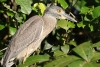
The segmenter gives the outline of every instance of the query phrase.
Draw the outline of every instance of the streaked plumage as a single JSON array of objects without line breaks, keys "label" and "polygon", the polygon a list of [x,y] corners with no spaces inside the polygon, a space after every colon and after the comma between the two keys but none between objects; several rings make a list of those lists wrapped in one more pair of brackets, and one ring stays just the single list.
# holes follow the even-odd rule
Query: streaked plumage
[{"label": "streaked plumage", "polygon": [[55,28],[57,21],[56,19],[65,19],[65,17],[72,21],[76,22],[77,21],[68,15],[66,14],[65,13],[62,8],[61,8],[57,6],[52,6],[48,8],[45,10],[45,11],[44,15],[42,17],[37,15],[38,16],[34,16],[27,20],[18,30],[13,37],[10,42],[3,58],[2,59],[1,63],[3,66],[4,67],[10,67],[15,63],[13,62],[15,58],[17,60],[20,61],[25,61],[27,57],[29,57],[40,45],[43,39]]}]

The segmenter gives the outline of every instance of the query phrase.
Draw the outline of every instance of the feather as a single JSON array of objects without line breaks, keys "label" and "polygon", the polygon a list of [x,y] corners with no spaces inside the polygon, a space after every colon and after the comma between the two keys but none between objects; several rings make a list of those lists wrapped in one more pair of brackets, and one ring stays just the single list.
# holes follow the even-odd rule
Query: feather
[{"label": "feather", "polygon": [[42,17],[36,16],[34,16],[32,17],[25,22],[18,30],[15,34],[13,38],[11,40],[8,46],[8,48],[5,53],[4,57],[2,59],[1,64],[3,65],[7,65],[7,63],[12,63],[13,64],[12,62],[14,61],[11,62],[10,59],[14,58],[18,53],[19,55],[19,52],[23,50],[33,42],[37,40],[41,34],[43,28],[42,28],[44,21],[43,23]]}]

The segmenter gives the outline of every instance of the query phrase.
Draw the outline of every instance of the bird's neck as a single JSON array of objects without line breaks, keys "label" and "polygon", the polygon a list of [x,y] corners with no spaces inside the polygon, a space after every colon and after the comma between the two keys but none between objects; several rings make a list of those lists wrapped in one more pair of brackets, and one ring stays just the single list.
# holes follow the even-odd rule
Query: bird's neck
[{"label": "bird's neck", "polygon": [[44,25],[43,28],[43,32],[46,34],[42,34],[43,38],[45,38],[56,26],[57,22],[56,18],[51,16],[52,15],[46,14],[43,16]]},{"label": "bird's neck", "polygon": [[57,19],[53,16],[49,14],[44,14],[43,19],[45,20],[43,21],[47,21],[45,22],[52,25],[54,24],[54,26],[57,22]]}]

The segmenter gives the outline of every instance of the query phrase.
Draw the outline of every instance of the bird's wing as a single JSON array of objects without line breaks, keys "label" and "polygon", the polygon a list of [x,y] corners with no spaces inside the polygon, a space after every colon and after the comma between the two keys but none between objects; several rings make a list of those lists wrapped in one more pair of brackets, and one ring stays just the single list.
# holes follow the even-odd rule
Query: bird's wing
[{"label": "bird's wing", "polygon": [[11,40],[10,45],[9,43],[8,49],[7,49],[3,59],[3,62],[8,60],[8,61],[15,56],[21,51],[33,42],[37,40],[41,34],[42,33],[43,25],[44,21],[43,23],[42,17],[36,16],[34,16],[32,17],[25,22],[18,30],[14,36]]}]

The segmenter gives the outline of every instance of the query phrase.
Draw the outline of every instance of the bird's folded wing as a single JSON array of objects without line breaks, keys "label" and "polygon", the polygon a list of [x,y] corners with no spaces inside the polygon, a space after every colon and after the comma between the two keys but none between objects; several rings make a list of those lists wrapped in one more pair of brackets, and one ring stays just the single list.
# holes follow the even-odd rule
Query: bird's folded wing
[{"label": "bird's folded wing", "polygon": [[43,23],[44,23],[42,19],[43,18],[38,16],[34,16],[32,17],[25,22],[18,30],[14,36],[13,38],[12,38],[7,50],[6,51],[5,55],[3,59],[4,60],[6,61],[9,60],[15,56],[21,51],[33,42],[37,40],[41,34],[43,29]]}]

